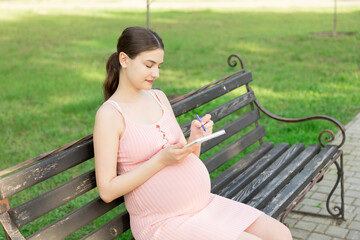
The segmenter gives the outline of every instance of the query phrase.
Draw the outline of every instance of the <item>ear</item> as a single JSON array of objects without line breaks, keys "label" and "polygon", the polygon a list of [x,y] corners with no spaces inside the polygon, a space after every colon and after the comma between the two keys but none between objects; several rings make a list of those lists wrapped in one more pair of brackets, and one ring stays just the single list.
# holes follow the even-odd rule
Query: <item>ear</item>
[{"label": "ear", "polygon": [[128,60],[129,58],[127,54],[123,52],[120,52],[119,57],[119,62],[122,68],[126,68],[128,63]]}]

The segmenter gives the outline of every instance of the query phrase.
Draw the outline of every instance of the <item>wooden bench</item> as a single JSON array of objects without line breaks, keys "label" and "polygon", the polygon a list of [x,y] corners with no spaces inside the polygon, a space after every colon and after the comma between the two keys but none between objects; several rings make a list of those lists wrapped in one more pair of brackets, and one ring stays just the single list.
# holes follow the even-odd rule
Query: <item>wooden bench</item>
[{"label": "wooden bench", "polygon": [[[190,122],[196,113],[202,115],[210,113],[217,129],[225,129],[227,134],[203,144],[201,157],[212,176],[212,192],[253,206],[276,218],[282,214],[282,221],[295,205],[323,175],[331,164],[335,163],[338,171],[338,178],[334,188],[341,182],[341,205],[330,209],[329,200],[334,191],[330,191],[327,203],[329,213],[335,218],[344,219],[344,199],[342,151],[340,147],[345,143],[345,129],[336,119],[325,116],[315,116],[299,119],[289,119],[278,117],[270,113],[259,103],[250,85],[252,78],[251,72],[245,71],[240,57],[232,54],[228,59],[228,64],[233,67],[240,62],[242,69],[204,87],[172,101],[173,109],[180,122],[185,122],[182,126],[185,137],[189,136]],[[58,149],[0,172],[0,221],[8,239],[35,239],[63,239],[69,235],[68,239],[113,239],[121,235],[121,239],[132,238],[129,228],[129,216],[123,204],[123,196],[107,204],[98,197],[93,166],[93,143],[91,135],[81,140]],[[304,143],[296,143],[291,146],[287,143],[274,144],[270,142],[263,142],[262,138],[266,135],[265,126],[261,125],[260,112],[274,119],[285,122],[300,122],[317,119],[328,120],[338,127],[342,135],[341,143],[337,146],[323,143],[325,134],[328,143],[334,139],[334,135],[329,129],[320,132],[318,144],[311,144],[306,147]],[[72,169],[76,169],[68,175],[65,174]],[[55,178],[62,174],[67,177]],[[20,200],[15,199],[21,193]],[[92,221],[102,218],[95,223]],[[112,215],[107,213],[113,211]],[[80,233],[75,233],[80,229]],[[74,203],[78,199],[82,199]]]}]

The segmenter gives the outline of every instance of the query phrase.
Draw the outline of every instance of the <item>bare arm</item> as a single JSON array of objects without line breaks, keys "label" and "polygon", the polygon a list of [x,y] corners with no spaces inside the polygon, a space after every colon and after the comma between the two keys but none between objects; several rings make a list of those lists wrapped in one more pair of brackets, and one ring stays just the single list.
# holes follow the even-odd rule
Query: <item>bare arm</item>
[{"label": "bare arm", "polygon": [[183,149],[183,144],[173,145],[161,151],[150,159],[132,171],[126,173],[121,175],[117,175],[117,157],[119,142],[125,127],[123,117],[114,110],[112,106],[108,105],[103,105],[96,114],[94,132],[95,169],[97,185],[100,197],[106,202],[110,202],[115,199],[133,190],[138,187],[159,171],[168,165],[181,162],[185,157],[193,151],[193,149]]}]

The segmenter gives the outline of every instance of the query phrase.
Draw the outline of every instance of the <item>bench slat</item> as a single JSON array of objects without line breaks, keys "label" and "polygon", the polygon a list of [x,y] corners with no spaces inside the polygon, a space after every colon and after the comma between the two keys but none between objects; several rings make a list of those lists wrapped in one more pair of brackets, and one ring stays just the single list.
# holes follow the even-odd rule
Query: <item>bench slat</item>
[{"label": "bench slat", "polygon": [[94,154],[93,149],[93,144],[92,139],[72,148],[59,153],[46,159],[42,161],[20,170],[19,171],[0,179],[0,195],[1,199],[7,198],[17,193],[34,185],[62,172],[83,162],[89,159],[93,158]]},{"label": "bench slat", "polygon": [[113,239],[119,236],[130,228],[130,219],[129,215],[127,211],[125,211],[104,224],[100,227],[94,231],[84,237],[82,240],[108,240]]},{"label": "bench slat", "polygon": [[9,213],[17,226],[20,227],[25,225],[62,205],[96,187],[95,176],[95,172],[96,171],[92,170],[79,176],[31,200],[10,210]]},{"label": "bench slat", "polygon": [[263,187],[265,186],[268,181],[270,181],[285,167],[297,156],[305,149],[305,145],[302,143],[297,143],[293,145],[275,161],[264,171],[258,176],[235,196],[232,199],[241,202],[247,202],[253,196]]},{"label": "bench slat", "polygon": [[203,143],[201,147],[201,154],[209,150],[230,137],[239,132],[253,123],[260,118],[260,115],[258,110],[257,109],[250,112],[245,115],[238,118],[234,121],[228,124],[224,127],[218,130],[225,130],[226,132],[227,133],[216,138],[210,140]]},{"label": "bench slat", "polygon": [[274,217],[278,217],[280,213],[284,211],[287,206],[295,199],[320,171],[328,162],[329,159],[333,157],[336,153],[338,149],[336,146],[326,145],[324,149],[309,162],[301,173],[294,177],[290,183],[262,210],[269,215]]},{"label": "bench slat", "polygon": [[[249,92],[236,98],[226,103],[211,111],[206,114],[211,114],[211,120],[215,123],[220,120],[224,118],[234,112],[246,106],[255,100],[255,96],[253,92]],[[189,137],[190,133],[191,121],[187,123],[182,125],[181,128],[185,136],[185,137]]]},{"label": "bench slat", "polygon": [[245,72],[242,74],[236,76],[221,83],[203,91],[187,98],[179,102],[172,105],[174,113],[176,117],[181,115],[198,107],[210,101],[231,91],[235,89],[252,81],[252,77],[251,72]]},{"label": "bench slat", "polygon": [[259,209],[263,208],[287,183],[289,183],[292,178],[301,171],[304,167],[315,155],[319,153],[320,149],[320,145],[309,145],[306,149],[289,164],[286,168],[282,170],[280,174],[271,181],[267,183],[265,187],[247,203],[249,205]]},{"label": "bench slat", "polygon": [[49,225],[35,233],[31,235],[28,239],[44,240],[53,239],[62,239],[67,236],[73,233],[82,227],[114,208],[120,204],[124,202],[123,197],[117,199],[109,203],[105,203],[98,197],[85,205],[72,212],[53,223]]},{"label": "bench slat", "polygon": [[205,160],[204,162],[209,172],[213,171],[237,155],[242,151],[253,144],[254,143],[264,136],[265,136],[265,130],[264,126],[258,126],[253,130],[229,145],[217,153]]},{"label": "bench slat", "polygon": [[211,188],[211,192],[215,193],[217,192],[236,177],[238,175],[242,172],[246,170],[249,166],[257,161],[267,153],[274,147],[273,143],[266,142],[262,144],[257,148],[237,162],[227,169],[214,179],[213,179],[211,183],[212,187]]},{"label": "bench slat", "polygon": [[255,163],[251,165],[248,169],[238,175],[227,185],[222,188],[217,194],[228,198],[232,197],[248,184],[273,162],[278,158],[289,148],[289,144],[285,143],[280,143],[272,149]]}]

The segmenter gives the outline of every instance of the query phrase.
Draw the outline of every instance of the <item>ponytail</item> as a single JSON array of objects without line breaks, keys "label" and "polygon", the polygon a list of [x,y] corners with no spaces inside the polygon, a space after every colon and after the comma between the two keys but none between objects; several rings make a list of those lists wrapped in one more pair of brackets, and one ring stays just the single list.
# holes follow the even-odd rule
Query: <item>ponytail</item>
[{"label": "ponytail", "polygon": [[105,81],[103,85],[104,93],[104,97],[105,101],[107,100],[113,95],[117,88],[119,83],[119,79],[120,69],[121,68],[118,57],[119,56],[117,52],[114,52],[109,58],[106,65],[106,69],[107,75]]}]

